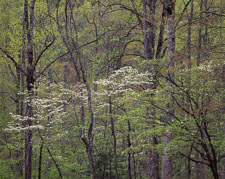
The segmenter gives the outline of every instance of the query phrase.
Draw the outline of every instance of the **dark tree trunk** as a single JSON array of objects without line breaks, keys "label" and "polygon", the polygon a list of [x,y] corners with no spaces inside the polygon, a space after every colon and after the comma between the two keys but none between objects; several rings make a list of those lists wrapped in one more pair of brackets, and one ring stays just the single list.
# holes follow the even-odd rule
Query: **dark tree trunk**
[{"label": "dark tree trunk", "polygon": [[193,9],[194,3],[193,5],[194,0],[191,1],[191,6],[190,15],[188,19],[188,32],[187,36],[188,34],[187,45],[187,53],[188,67],[189,71],[191,68],[191,41],[192,27],[192,23],[193,13],[194,7]]},{"label": "dark tree trunk", "polygon": [[[155,55],[155,27],[154,23],[155,19],[154,20],[155,12],[156,0],[143,0],[143,6],[144,16],[143,25],[144,45],[144,51],[145,59],[148,60],[153,59]],[[146,163],[147,176],[149,179],[153,177],[155,177],[158,179],[159,175],[159,170],[158,163],[155,161],[158,161],[158,156],[153,150],[149,150],[148,152],[147,150],[146,161],[147,165]],[[160,53],[162,45],[164,29],[164,24],[161,24],[160,31],[160,37],[159,41],[160,45],[158,45],[158,50],[157,48],[158,53]],[[154,138],[153,136],[151,145],[154,145],[154,141],[155,137]],[[164,20],[164,12],[163,15],[162,20]],[[153,156],[150,155],[152,154]]]},{"label": "dark tree trunk", "polygon": [[[150,179],[160,179],[159,166],[159,157],[156,151],[152,150],[148,150],[146,153],[147,161],[147,178]],[[154,137],[152,137],[152,141],[151,142],[152,146],[156,146],[158,142],[157,143],[157,139],[154,135]]]},{"label": "dark tree trunk", "polygon": [[26,111],[26,115],[28,118],[26,122],[26,125],[27,129],[25,133],[25,179],[31,179],[32,175],[32,131],[30,128],[32,125],[33,110],[32,103],[33,93],[34,81],[35,83],[34,74],[34,66],[33,61],[34,63],[33,50],[33,36],[34,16],[34,10],[35,0],[32,0],[30,6],[30,19],[28,23],[29,16],[28,18],[28,4],[27,0],[25,0],[24,7],[25,18],[25,22],[23,23],[27,24],[27,49],[27,53],[28,61],[26,78],[28,95],[28,99]]},{"label": "dark tree trunk", "polygon": [[[40,131],[38,128],[38,131],[40,138],[42,142],[42,146],[43,144],[42,148],[44,145],[47,150],[53,162],[56,167],[57,170],[59,174],[59,178],[62,179],[63,177],[61,170],[59,166],[51,152],[49,148],[45,143],[43,136],[42,136]],[[39,159],[39,168],[40,166],[40,161],[43,159]],[[40,155],[43,149],[41,148],[40,153]]]},{"label": "dark tree trunk", "polygon": [[[128,151],[128,178],[131,179],[132,179],[131,163],[131,153],[132,152]],[[127,135],[128,148],[132,147],[131,146],[130,132],[131,132],[130,120],[128,118],[128,137]]]},{"label": "dark tree trunk", "polygon": [[39,157],[39,161],[38,174],[38,179],[41,179],[41,175],[42,165],[42,155],[43,147],[43,143],[41,143]]},{"label": "dark tree trunk", "polygon": [[200,0],[200,10],[199,14],[200,13],[199,17],[200,25],[198,32],[199,33],[198,38],[198,45],[197,60],[197,65],[199,66],[201,62],[202,47],[202,12],[203,4],[203,0]]},{"label": "dark tree trunk", "polygon": [[[204,51],[206,54],[207,57],[208,55],[207,56],[208,50],[208,15],[209,14],[205,13],[205,18],[204,16],[205,20],[204,18],[205,27],[204,42],[203,40],[204,44]],[[204,9],[206,13],[208,10],[208,0],[204,0]]]},{"label": "dark tree trunk", "polygon": [[163,3],[162,14],[160,26],[160,29],[158,41],[156,53],[156,59],[159,59],[163,56],[161,55],[163,43],[164,39],[165,23],[166,15],[165,6]]},{"label": "dark tree trunk", "polygon": [[143,26],[144,44],[144,53],[146,60],[152,59],[154,58],[155,50],[155,27],[154,23],[155,7],[156,1],[154,0],[143,0],[143,5],[144,15]]},{"label": "dark tree trunk", "polygon": [[110,118],[111,126],[111,130],[113,138],[113,152],[114,162],[115,178],[117,179],[119,178],[118,174],[117,165],[117,141],[115,131],[114,125],[114,121],[112,116],[113,112],[112,109],[112,105],[111,96],[109,96],[109,110]]}]

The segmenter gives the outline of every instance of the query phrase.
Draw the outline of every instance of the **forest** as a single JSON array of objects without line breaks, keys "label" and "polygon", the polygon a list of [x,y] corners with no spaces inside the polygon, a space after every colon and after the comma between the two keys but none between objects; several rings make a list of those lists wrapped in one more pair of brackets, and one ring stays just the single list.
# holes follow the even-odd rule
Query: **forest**
[{"label": "forest", "polygon": [[225,0],[0,0],[0,179],[129,179],[225,179]]}]

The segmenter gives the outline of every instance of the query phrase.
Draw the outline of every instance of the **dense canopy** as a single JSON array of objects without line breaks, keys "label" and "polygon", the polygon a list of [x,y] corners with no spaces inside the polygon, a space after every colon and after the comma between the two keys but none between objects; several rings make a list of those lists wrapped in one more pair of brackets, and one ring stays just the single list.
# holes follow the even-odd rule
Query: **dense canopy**
[{"label": "dense canopy", "polygon": [[139,179],[225,179],[225,37],[225,0],[84,0],[0,0],[0,172],[0,178],[15,179],[48,178],[53,179],[57,178],[74,179],[82,178],[101,179]]}]

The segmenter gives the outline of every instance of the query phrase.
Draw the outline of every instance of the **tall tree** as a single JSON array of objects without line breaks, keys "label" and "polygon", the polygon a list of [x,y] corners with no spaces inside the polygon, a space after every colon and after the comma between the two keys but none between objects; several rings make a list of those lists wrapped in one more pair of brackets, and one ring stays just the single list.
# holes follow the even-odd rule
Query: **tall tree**
[{"label": "tall tree", "polygon": [[[173,87],[173,85],[170,81],[174,79],[174,74],[173,70],[175,58],[175,0],[164,0],[163,3],[164,3],[167,16],[167,78],[170,79],[166,81],[168,89]],[[172,161],[166,150],[169,150],[165,147],[163,152],[162,161],[162,178],[167,179],[171,179],[172,177]],[[165,120],[165,124],[169,122],[173,119],[173,115],[174,111],[173,106],[171,101],[169,101],[167,105],[167,115],[164,120]],[[170,138],[171,138],[170,134],[165,131],[163,137],[163,141],[164,145],[168,144],[170,142]]]}]

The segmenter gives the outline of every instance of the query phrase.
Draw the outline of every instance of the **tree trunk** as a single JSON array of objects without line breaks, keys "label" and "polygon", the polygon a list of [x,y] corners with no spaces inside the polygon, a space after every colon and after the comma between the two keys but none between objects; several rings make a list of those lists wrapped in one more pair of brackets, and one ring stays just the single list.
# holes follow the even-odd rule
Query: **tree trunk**
[{"label": "tree trunk", "polygon": [[[154,58],[155,50],[154,51],[155,43],[155,28],[154,21],[155,9],[155,5],[156,1],[154,0],[147,0],[149,1],[143,0],[143,5],[144,15],[143,26],[144,44],[144,52],[146,60],[152,59]],[[147,7],[149,7],[149,12],[147,8]]]},{"label": "tree trunk", "polygon": [[[165,146],[164,149],[162,157],[162,178],[165,179],[172,179],[172,162],[171,158],[170,158],[165,150]],[[170,142],[170,138],[167,135],[169,134],[164,134],[163,139],[163,143],[166,144]]]},{"label": "tree trunk", "polygon": [[[156,0],[143,0],[143,6],[144,16],[143,25],[144,45],[144,49],[145,59],[148,60],[153,59],[155,55],[155,27],[154,22],[155,10]],[[158,161],[158,156],[154,151],[150,150],[148,150],[146,154],[146,164],[147,176],[149,179],[153,177],[155,177],[158,179],[159,175],[158,164],[154,162]],[[160,35],[160,39],[160,44],[158,48],[157,47],[158,53],[160,53],[162,45],[164,30],[164,24],[161,24]],[[153,136],[151,145],[155,145],[154,142],[155,136],[154,138]],[[162,20],[164,20],[164,14],[163,15]]]},{"label": "tree trunk", "polygon": [[165,24],[166,13],[165,9],[165,5],[163,4],[162,14],[160,26],[160,29],[158,41],[156,53],[156,59],[160,59],[162,57],[161,54],[163,43],[164,38]]},{"label": "tree trunk", "polygon": [[33,63],[34,59],[33,54],[33,38],[34,14],[34,10],[35,0],[32,0],[30,6],[30,22],[28,22],[29,17],[28,16],[28,4],[27,0],[25,0],[24,7],[25,18],[25,22],[27,29],[27,55],[28,59],[27,72],[26,78],[28,95],[28,99],[26,111],[26,115],[28,118],[26,122],[26,125],[27,129],[25,133],[25,179],[31,179],[32,175],[32,131],[30,127],[32,126],[32,121],[33,113],[32,100],[34,93],[33,94],[34,81],[35,83],[34,74],[34,68]]},{"label": "tree trunk", "polygon": [[[132,179],[131,163],[131,153],[132,152],[128,151],[128,178],[131,179]],[[132,147],[131,146],[130,134],[131,130],[130,121],[128,118],[128,137],[127,135],[128,148]]]},{"label": "tree trunk", "polygon": [[42,165],[42,156],[43,146],[43,142],[42,142],[40,147],[39,160],[38,174],[38,179],[41,179],[41,175]]},{"label": "tree trunk", "polygon": [[198,32],[199,30],[198,34],[199,32],[198,39],[198,45],[197,60],[197,65],[199,66],[201,62],[201,58],[202,44],[202,14],[203,0],[200,0],[200,13],[199,11],[200,15],[199,14],[200,18],[199,16],[200,26]]},{"label": "tree trunk", "polygon": [[117,148],[117,142],[115,133],[114,122],[112,115],[113,114],[112,111],[112,105],[111,96],[109,96],[109,110],[111,125],[111,130],[113,138],[113,152],[114,162],[115,178],[117,179],[119,178],[118,174],[117,165],[117,150],[116,152]]},{"label": "tree trunk", "polygon": [[[190,15],[188,18],[188,29],[187,36],[188,34],[187,45],[187,67],[189,71],[188,79],[187,79],[188,87],[189,89],[191,82],[191,63],[192,65],[191,58],[191,44],[192,38],[191,40],[192,30],[192,22],[193,14],[194,0],[191,0]],[[191,160],[188,158],[185,164],[185,168],[186,178],[189,179],[191,178]],[[187,105],[191,102],[189,102],[189,98],[186,98],[186,107],[188,112],[189,110],[189,105]],[[191,149],[188,155],[189,158],[192,152],[192,149]]]},{"label": "tree trunk", "polygon": [[[164,0],[167,17],[167,56],[168,54],[167,61],[167,77],[172,80],[174,77],[173,70],[175,54],[175,24],[174,20],[175,14],[175,1],[173,0],[166,0],[165,2]],[[170,141],[170,135],[168,132],[164,132],[163,138],[164,148],[162,158],[162,178],[165,179],[172,179],[172,162],[171,158],[166,150],[166,146]],[[167,115],[164,120],[165,120],[165,124],[169,122],[173,119],[173,114],[174,112],[172,104],[172,101],[169,101],[167,105],[167,109],[168,113],[165,115]],[[167,86],[169,87],[173,86],[170,80],[167,80]]]},{"label": "tree trunk", "polygon": [[[156,151],[152,150],[148,150],[146,154],[147,160],[147,178],[150,179],[160,179],[159,166],[159,157]],[[151,142],[152,146],[156,146],[158,142],[157,143],[157,139],[154,135]]]},{"label": "tree trunk", "polygon": [[194,0],[191,1],[191,6],[190,15],[188,19],[188,32],[187,36],[188,34],[187,45],[187,53],[188,67],[189,71],[191,68],[191,39],[192,29],[191,25],[192,26],[193,11],[194,9],[193,10],[194,3],[193,5]]},{"label": "tree trunk", "polygon": [[[77,29],[75,20],[72,12],[74,7],[70,1],[67,1],[69,2],[65,4],[65,26],[64,24],[65,36],[62,30],[62,26],[59,25],[59,17],[58,10],[57,8],[56,14],[56,18],[59,32],[63,41],[71,56],[72,61],[76,72],[77,74],[77,79],[81,84],[81,81],[85,84],[87,92],[88,100],[88,106],[90,121],[89,119],[88,140],[85,135],[84,108],[83,99],[80,99],[81,125],[82,123],[81,131],[80,129],[81,138],[85,146],[89,161],[89,165],[91,174],[91,178],[94,179],[96,178],[96,174],[94,165],[93,146],[93,136],[92,134],[94,121],[94,117],[92,107],[92,96],[91,90],[87,81],[84,67],[82,61],[82,56],[77,39],[72,37],[75,35],[72,33],[77,33]],[[83,96],[82,92],[81,91],[81,96]]]},{"label": "tree trunk", "polygon": [[135,153],[132,153],[133,167],[133,173],[134,179],[138,178],[137,177],[136,170],[136,164],[135,157]]},{"label": "tree trunk", "polygon": [[[205,27],[204,42],[204,51],[206,54],[206,58],[208,55],[207,56],[208,50],[208,15],[209,14],[205,13],[205,18],[204,16],[205,20],[204,18]],[[204,8],[205,12],[209,11],[207,10],[208,6],[208,0],[204,0]]]}]

